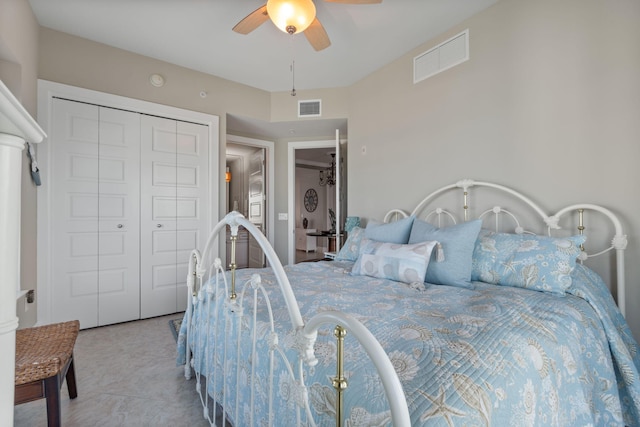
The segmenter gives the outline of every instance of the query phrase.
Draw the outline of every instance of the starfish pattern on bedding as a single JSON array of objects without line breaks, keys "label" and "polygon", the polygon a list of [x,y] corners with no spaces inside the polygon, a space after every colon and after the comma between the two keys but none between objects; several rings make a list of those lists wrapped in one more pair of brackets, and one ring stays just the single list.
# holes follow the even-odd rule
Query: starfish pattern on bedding
[{"label": "starfish pattern on bedding", "polygon": [[506,273],[507,271],[513,274],[517,274],[516,265],[520,263],[518,263],[511,260],[508,260],[502,264],[505,270]]},{"label": "starfish pattern on bedding", "polygon": [[453,407],[446,404],[445,388],[440,384],[439,391],[439,395],[436,397],[430,395],[420,390],[417,391],[424,396],[432,403],[432,407],[421,416],[420,419],[422,421],[439,416],[443,417],[449,426],[453,427],[453,423],[452,416],[462,417],[467,415],[465,413]]}]

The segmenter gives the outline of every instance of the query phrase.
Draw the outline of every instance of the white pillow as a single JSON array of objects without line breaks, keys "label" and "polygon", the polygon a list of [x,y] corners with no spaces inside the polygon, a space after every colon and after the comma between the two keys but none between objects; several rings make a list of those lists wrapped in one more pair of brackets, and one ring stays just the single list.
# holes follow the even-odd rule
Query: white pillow
[{"label": "white pillow", "polygon": [[420,283],[424,282],[427,269],[432,252],[437,243],[436,241],[427,241],[414,244],[402,244],[378,242],[363,237],[360,246],[360,253],[351,272],[352,275],[363,275],[408,283]]}]

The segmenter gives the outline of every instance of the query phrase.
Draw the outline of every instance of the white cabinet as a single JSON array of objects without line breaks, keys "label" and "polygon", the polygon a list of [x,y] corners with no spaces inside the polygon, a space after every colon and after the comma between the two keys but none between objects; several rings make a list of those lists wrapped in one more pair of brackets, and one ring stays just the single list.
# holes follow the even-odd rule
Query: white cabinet
[{"label": "white cabinet", "polygon": [[183,311],[186,307],[186,281],[188,258],[191,250],[204,246],[210,225],[209,176],[209,126],[150,116],[145,114],[55,98],[52,107],[49,146],[50,182],[43,183],[49,195],[50,210],[47,222],[49,230],[41,230],[49,237],[50,307],[50,322],[79,319],[82,328],[86,328]]},{"label": "white cabinet", "polygon": [[316,229],[312,229],[296,228],[296,234],[295,232],[296,242],[296,250],[301,250],[307,252],[312,251],[316,251],[317,243],[317,238],[314,236],[308,236],[307,233],[316,232]]}]

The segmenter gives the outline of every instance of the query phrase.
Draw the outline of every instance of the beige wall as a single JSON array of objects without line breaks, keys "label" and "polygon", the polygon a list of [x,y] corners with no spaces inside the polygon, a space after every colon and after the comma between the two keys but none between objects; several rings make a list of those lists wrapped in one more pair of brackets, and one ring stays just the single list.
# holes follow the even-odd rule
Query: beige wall
[{"label": "beige wall", "polygon": [[[219,153],[221,174],[224,170],[226,146],[226,114],[239,115],[267,121],[288,121],[297,120],[297,103],[299,99],[310,99],[323,98],[323,118],[346,118],[346,91],[342,89],[299,91],[297,97],[291,97],[289,92],[271,93],[157,60],[46,28],[40,28],[40,62],[38,78],[128,97],[216,115],[220,117],[220,142]],[[275,212],[287,212],[287,138],[275,141]],[[274,239],[276,252],[281,259],[287,260],[287,221],[275,221]],[[166,84],[161,89],[149,85],[148,79],[153,72],[165,76]],[[224,180],[220,178],[220,215],[224,215]],[[209,95],[204,99],[199,96],[202,90]],[[241,135],[259,139],[261,135]]]},{"label": "beige wall", "polygon": [[[541,1],[504,0],[432,41],[412,51],[351,87],[349,99],[349,214],[380,218],[391,206],[411,210],[429,191],[463,178],[493,181],[509,185],[539,200],[551,212],[572,203],[583,202],[599,203],[614,209],[621,217],[629,237],[627,264],[627,317],[636,337],[640,337],[640,291],[637,281],[640,276],[640,200],[637,189],[640,176],[640,52],[640,2],[625,0],[585,0]],[[414,56],[465,29],[470,30],[470,60],[461,65],[414,85],[412,81],[412,60]],[[380,170],[394,170],[392,180]],[[366,157],[361,154],[362,145],[367,145]]]},{"label": "beige wall", "polygon": [[[39,27],[27,0],[0,0],[0,61],[5,62],[5,66],[0,66],[0,72],[11,74],[9,80],[5,83],[31,114],[35,116],[37,101],[37,89],[36,85],[38,60],[38,35]],[[4,75],[0,75],[1,79],[5,80]],[[12,63],[12,67],[4,68]]]},{"label": "beige wall", "polygon": [[[640,157],[640,78],[640,26],[640,3],[634,0],[575,0],[551,1],[504,0],[429,43],[424,44],[348,88],[298,92],[298,99],[323,98],[323,117],[349,117],[349,214],[379,218],[391,207],[410,209],[425,195],[415,183],[418,170],[426,191],[465,177],[505,183],[535,197],[551,211],[574,201],[597,202],[611,207],[621,216],[629,236],[627,271],[629,286],[627,306],[628,318],[636,337],[640,337],[640,288],[635,285],[640,274],[638,262],[640,234],[639,203],[633,183],[640,182],[640,171],[634,167]],[[232,113],[271,121],[294,120],[296,100],[286,92],[273,94],[43,28],[39,40],[39,69],[33,39],[39,33],[25,0],[0,0],[0,59],[22,65],[20,89],[28,109],[35,111],[35,77],[83,87],[221,116],[220,162],[224,162],[225,113]],[[471,61],[415,85],[412,81],[412,57],[466,28],[470,29]],[[275,160],[276,212],[287,212],[286,140],[276,141]],[[34,259],[35,189],[30,187],[22,226],[30,231],[23,238],[23,253]],[[285,260],[287,251],[285,223],[276,221],[276,252]],[[163,74],[168,82],[164,88],[154,88],[146,81],[151,73]],[[210,94],[205,100],[197,96],[202,89]],[[393,169],[393,179],[379,171]],[[361,146],[367,145],[366,157],[361,154]]]},{"label": "beige wall", "polygon": [[[30,114],[36,116],[37,94],[38,35],[39,27],[30,7],[26,0],[0,0],[0,78],[20,101]],[[21,267],[20,272],[22,289],[35,289],[37,280],[35,264],[36,242],[36,188],[30,177],[28,160],[25,152],[23,159],[23,171],[21,185],[22,189],[21,222]],[[20,321],[19,327],[32,326],[36,320],[36,309],[30,305],[29,310],[25,311],[24,297],[17,301],[17,311]]]}]

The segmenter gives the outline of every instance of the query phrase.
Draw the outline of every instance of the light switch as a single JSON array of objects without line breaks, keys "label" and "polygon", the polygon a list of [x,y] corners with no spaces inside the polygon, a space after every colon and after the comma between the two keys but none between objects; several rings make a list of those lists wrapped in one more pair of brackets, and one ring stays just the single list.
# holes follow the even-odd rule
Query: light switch
[{"label": "light switch", "polygon": [[288,219],[288,213],[278,213],[278,220],[283,221],[289,220]]}]

